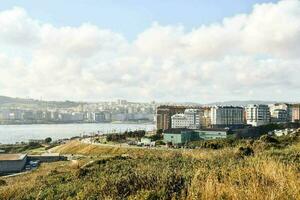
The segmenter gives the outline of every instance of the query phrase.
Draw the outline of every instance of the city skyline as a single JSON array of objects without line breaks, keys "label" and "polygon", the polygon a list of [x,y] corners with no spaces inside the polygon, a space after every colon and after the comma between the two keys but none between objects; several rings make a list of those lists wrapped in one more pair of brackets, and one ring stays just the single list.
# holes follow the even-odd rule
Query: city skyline
[{"label": "city skyline", "polygon": [[[20,1],[5,1],[0,7],[0,82],[1,91],[0,95],[52,100],[97,101],[124,99],[147,102],[154,100],[160,102],[193,102],[206,103],[237,100],[263,100],[283,102],[295,102],[300,101],[298,72],[300,72],[299,46],[300,40],[300,2],[296,0],[284,0],[280,1],[250,1],[246,3],[241,2],[234,6],[224,6],[225,1],[208,3],[203,1],[192,1],[181,9],[182,1],[161,3],[157,2],[143,4],[132,1],[107,3],[103,1],[86,3],[81,1],[73,4],[66,2],[70,9],[64,16],[59,8],[56,13],[53,9],[59,7],[59,1],[47,2],[48,7],[30,2],[25,5]],[[120,20],[131,11],[128,7],[132,9],[140,8],[139,12]],[[82,12],[72,20],[75,11],[80,11],[80,5],[83,5]],[[108,11],[121,11],[118,13],[112,13]],[[173,5],[174,9],[165,9]],[[100,15],[96,13],[98,7]],[[177,14],[181,11],[182,15]]]}]

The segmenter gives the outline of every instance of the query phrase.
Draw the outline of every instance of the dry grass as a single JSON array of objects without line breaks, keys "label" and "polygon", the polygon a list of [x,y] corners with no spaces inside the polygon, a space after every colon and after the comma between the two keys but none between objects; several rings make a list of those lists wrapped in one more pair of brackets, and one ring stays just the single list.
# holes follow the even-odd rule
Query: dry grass
[{"label": "dry grass", "polygon": [[[300,143],[281,149],[270,149],[255,152],[254,156],[240,157],[237,153],[237,148],[225,148],[218,150],[157,150],[111,147],[83,144],[75,141],[55,148],[56,153],[93,155],[96,161],[79,170],[78,163],[63,162],[44,165],[35,172],[23,176],[5,179],[7,186],[0,186],[0,199],[118,199],[220,199],[281,200],[300,199]],[[125,158],[119,156],[125,154],[129,156]],[[82,160],[80,166],[88,160]],[[110,155],[107,159],[102,157]]]}]

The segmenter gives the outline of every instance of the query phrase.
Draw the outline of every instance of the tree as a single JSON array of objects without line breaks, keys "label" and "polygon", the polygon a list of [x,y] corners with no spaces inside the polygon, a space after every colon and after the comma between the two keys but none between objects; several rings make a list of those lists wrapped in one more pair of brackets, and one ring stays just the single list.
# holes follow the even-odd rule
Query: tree
[{"label": "tree", "polygon": [[45,143],[48,144],[52,142],[52,138],[51,137],[48,137],[45,139]]},{"label": "tree", "polygon": [[163,133],[163,129],[158,129],[156,132],[157,135],[162,135]]}]

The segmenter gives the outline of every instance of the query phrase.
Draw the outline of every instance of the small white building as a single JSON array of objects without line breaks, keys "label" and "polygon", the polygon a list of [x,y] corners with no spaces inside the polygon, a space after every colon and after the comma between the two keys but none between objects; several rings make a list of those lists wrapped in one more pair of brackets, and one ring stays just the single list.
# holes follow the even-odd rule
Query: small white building
[{"label": "small white building", "polygon": [[270,135],[274,135],[280,137],[280,136],[289,135],[297,132],[297,130],[295,129],[284,129],[282,130],[275,130],[268,133]]},{"label": "small white building", "polygon": [[140,146],[151,146],[149,147],[155,146],[155,141],[152,141],[150,138],[145,137],[141,138],[141,139],[140,143],[139,141],[137,145]]}]

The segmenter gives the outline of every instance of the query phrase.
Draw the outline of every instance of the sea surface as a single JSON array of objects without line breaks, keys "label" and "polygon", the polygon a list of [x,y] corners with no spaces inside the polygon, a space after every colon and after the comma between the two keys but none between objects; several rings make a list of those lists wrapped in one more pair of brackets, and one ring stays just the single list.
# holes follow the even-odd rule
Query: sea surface
[{"label": "sea surface", "polygon": [[126,124],[104,123],[99,123],[95,124],[91,123],[89,124],[44,124],[22,125],[0,125],[0,144],[13,144],[17,142],[26,142],[30,139],[45,139],[46,137],[50,137],[54,140],[73,137],[76,136],[95,134],[95,133],[102,134],[114,132],[123,132],[127,130],[132,130],[130,131],[139,130],[145,130],[149,131],[154,130],[155,126],[154,124]]}]

